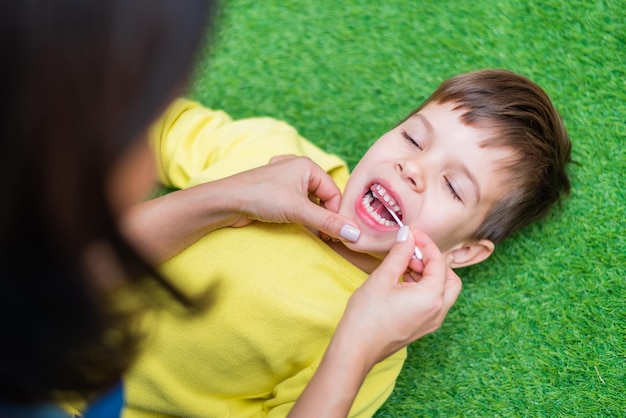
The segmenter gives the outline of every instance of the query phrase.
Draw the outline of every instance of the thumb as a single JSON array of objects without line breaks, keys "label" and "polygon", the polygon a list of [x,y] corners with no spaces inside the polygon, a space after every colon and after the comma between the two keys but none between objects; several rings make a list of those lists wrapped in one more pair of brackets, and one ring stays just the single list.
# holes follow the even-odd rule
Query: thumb
[{"label": "thumb", "polygon": [[337,238],[352,242],[357,241],[360,235],[360,230],[354,225],[350,219],[316,204],[310,201],[300,213],[301,218],[301,223],[314,228],[321,232],[319,233],[328,237]]},{"label": "thumb", "polygon": [[380,265],[375,271],[376,276],[384,277],[380,280],[387,280],[395,282],[405,273],[413,256],[415,246],[411,231],[408,226],[403,226],[398,231],[396,242],[392,247],[386,257]]}]

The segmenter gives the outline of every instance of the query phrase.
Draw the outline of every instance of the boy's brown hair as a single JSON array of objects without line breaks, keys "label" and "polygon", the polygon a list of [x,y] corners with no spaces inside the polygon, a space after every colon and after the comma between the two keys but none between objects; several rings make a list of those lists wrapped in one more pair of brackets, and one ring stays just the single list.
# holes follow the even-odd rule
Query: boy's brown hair
[{"label": "boy's brown hair", "polygon": [[482,146],[500,146],[512,148],[516,156],[505,168],[511,173],[508,182],[511,191],[492,207],[480,226],[468,239],[473,240],[488,239],[496,243],[501,241],[516,231],[545,216],[553,205],[570,192],[570,182],[565,168],[571,161],[571,143],[562,121],[547,94],[536,84],[527,78],[507,70],[497,69],[486,69],[458,75],[443,82],[438,88],[413,114],[432,102],[439,104],[453,102],[459,105],[454,108],[466,110],[461,119],[466,125],[489,130],[495,134],[483,142]]}]

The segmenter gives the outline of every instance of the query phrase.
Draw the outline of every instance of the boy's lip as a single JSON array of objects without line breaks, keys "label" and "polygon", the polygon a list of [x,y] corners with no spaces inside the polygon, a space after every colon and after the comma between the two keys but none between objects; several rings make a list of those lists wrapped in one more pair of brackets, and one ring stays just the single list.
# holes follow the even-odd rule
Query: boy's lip
[{"label": "boy's lip", "polygon": [[371,217],[371,216],[364,207],[362,203],[362,199],[370,190],[377,197],[384,206],[394,211],[394,208],[389,203],[382,198],[381,193],[376,189],[379,184],[384,190],[384,194],[392,198],[395,204],[395,210],[400,213],[400,217],[401,219],[404,212],[402,202],[397,193],[390,184],[390,183],[382,179],[374,179],[367,184],[362,191],[361,196],[362,197],[355,202],[355,214],[361,219],[371,228],[383,231],[395,230],[399,227],[395,221],[393,226],[382,225]]}]

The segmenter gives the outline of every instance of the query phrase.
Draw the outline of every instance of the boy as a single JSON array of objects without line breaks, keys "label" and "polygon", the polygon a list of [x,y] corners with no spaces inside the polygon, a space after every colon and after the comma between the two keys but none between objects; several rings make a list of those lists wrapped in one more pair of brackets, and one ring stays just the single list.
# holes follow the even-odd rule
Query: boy
[{"label": "boy", "polygon": [[[211,287],[214,296],[210,311],[190,318],[164,312],[153,322],[154,334],[135,369],[126,377],[127,417],[163,414],[210,417],[285,416],[315,371],[350,295],[378,265],[395,240],[398,226],[388,211],[393,210],[403,223],[424,230],[439,247],[451,267],[463,267],[483,261],[493,252],[496,243],[541,216],[570,188],[565,169],[570,159],[570,143],[561,120],[543,90],[525,78],[504,70],[484,70],[457,76],[443,83],[424,104],[370,147],[349,177],[345,163],[311,145],[286,124],[265,117],[232,122],[225,114],[205,109],[194,103],[178,101],[154,128],[153,138],[163,183],[177,187],[189,187],[266,163],[273,154],[307,155],[327,171],[344,191],[340,213],[353,219],[362,232],[355,243],[321,241],[316,232],[299,225],[254,223],[241,229],[225,228],[209,234],[162,265],[162,272],[182,280],[184,291],[193,297]],[[403,350],[377,364],[368,375],[351,410],[350,416],[371,416],[389,396],[407,353]]]}]

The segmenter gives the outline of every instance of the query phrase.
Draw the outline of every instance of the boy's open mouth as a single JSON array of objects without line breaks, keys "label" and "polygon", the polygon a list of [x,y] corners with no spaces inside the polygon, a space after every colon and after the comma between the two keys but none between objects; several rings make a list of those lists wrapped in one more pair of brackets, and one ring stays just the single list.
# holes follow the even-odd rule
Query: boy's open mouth
[{"label": "boy's open mouth", "polygon": [[399,206],[393,197],[390,196],[385,188],[377,183],[370,186],[369,190],[365,194],[362,201],[363,206],[371,216],[375,220],[381,225],[386,226],[395,226],[397,224],[386,208],[388,208],[396,214],[401,221],[402,219],[402,214]]}]

